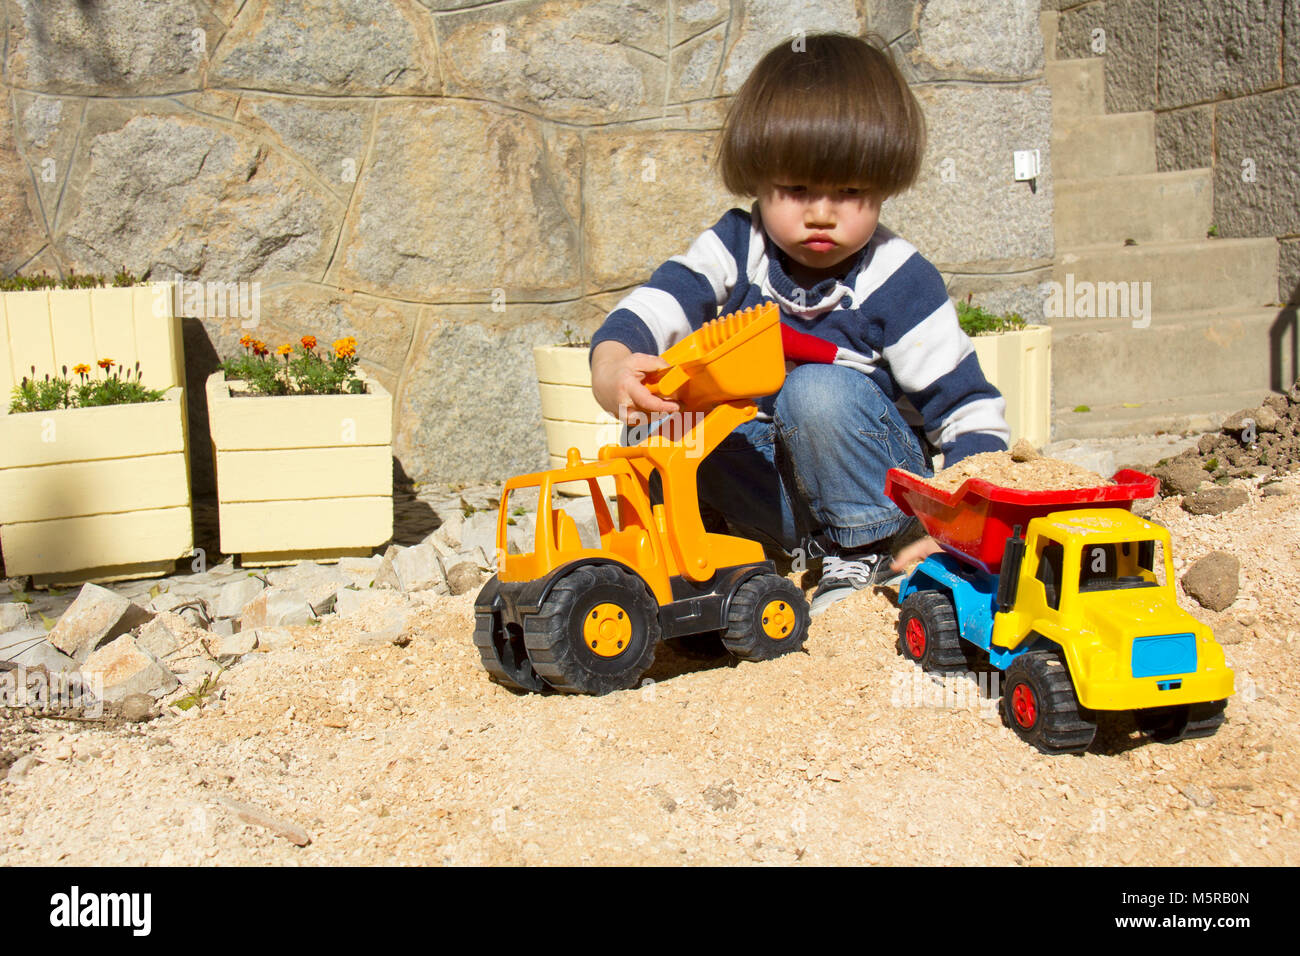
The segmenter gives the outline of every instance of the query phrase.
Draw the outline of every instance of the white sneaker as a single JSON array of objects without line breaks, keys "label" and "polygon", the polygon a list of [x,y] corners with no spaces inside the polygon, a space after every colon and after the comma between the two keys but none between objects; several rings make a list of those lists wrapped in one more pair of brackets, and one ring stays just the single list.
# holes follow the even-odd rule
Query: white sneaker
[{"label": "white sneaker", "polygon": [[892,556],[888,553],[874,553],[870,552],[848,558],[831,555],[824,557],[822,578],[811,600],[810,614],[815,616],[840,600],[861,589],[893,583],[901,579],[904,575],[891,569]]}]

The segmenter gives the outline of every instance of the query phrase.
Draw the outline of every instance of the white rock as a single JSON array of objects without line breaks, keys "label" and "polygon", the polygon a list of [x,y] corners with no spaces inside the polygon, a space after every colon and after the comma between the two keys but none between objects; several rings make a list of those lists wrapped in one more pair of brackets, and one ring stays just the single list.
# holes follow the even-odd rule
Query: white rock
[{"label": "white rock", "polygon": [[105,701],[116,702],[133,693],[147,693],[157,698],[169,693],[180,685],[177,677],[156,657],[138,646],[130,634],[124,634],[91,654],[81,667],[82,675],[93,680],[97,678],[102,682],[102,696]]},{"label": "white rock", "polygon": [[25,604],[17,602],[0,603],[0,632],[25,625],[29,619],[29,611]]},{"label": "white rock", "polygon": [[314,615],[306,595],[300,591],[271,587],[264,590],[245,607],[239,619],[239,630],[252,630],[263,627],[302,625],[312,619]]},{"label": "white rock", "polygon": [[219,596],[215,603],[214,613],[217,618],[234,618],[239,617],[245,606],[256,598],[266,586],[258,577],[249,576],[242,578],[237,578],[222,586]]},{"label": "white rock", "polygon": [[459,549],[461,553],[472,552],[475,547],[482,548],[485,553],[492,554],[496,548],[496,534],[497,512],[482,511],[475,513],[465,520],[461,530]]},{"label": "white rock", "polygon": [[152,619],[153,613],[105,588],[89,583],[84,585],[76,598],[49,634],[50,643],[64,653],[82,662],[86,661],[96,647],[115,638]]},{"label": "white rock", "polygon": [[456,509],[450,509],[441,515],[443,521],[430,537],[444,544],[454,552],[461,547],[461,536],[465,521],[463,513]]},{"label": "white rock", "polygon": [[394,566],[394,559],[404,549],[396,545],[390,545],[381,559],[380,565],[373,583],[375,588],[384,588],[401,589],[401,583]]},{"label": "white rock", "polygon": [[226,664],[232,663],[239,658],[256,650],[259,645],[258,630],[240,631],[231,635],[215,637],[206,642],[209,650],[219,663]]},{"label": "white rock", "polygon": [[341,574],[347,579],[346,583],[362,589],[369,588],[378,572],[382,561],[382,556],[374,556],[367,558],[346,557],[340,559],[337,566]]},{"label": "white rock", "polygon": [[43,628],[35,626],[10,631],[0,634],[0,660],[10,661],[25,668],[34,668],[43,665],[49,672],[66,672],[75,671],[79,665],[75,660],[59,651],[50,644]]},{"label": "white rock", "polygon": [[436,588],[445,583],[445,574],[437,551],[432,544],[425,543],[404,549],[395,556],[392,563],[402,590],[406,592]]},{"label": "white rock", "polygon": [[136,644],[160,659],[165,658],[178,650],[182,643],[182,638],[174,632],[161,617],[156,617],[139,629],[136,638]]}]

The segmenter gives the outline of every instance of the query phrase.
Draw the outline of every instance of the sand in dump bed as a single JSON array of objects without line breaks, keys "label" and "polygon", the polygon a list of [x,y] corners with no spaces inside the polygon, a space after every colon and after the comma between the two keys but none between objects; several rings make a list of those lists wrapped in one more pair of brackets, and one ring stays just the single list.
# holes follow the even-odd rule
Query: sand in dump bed
[{"label": "sand in dump bed", "polygon": [[972,455],[924,480],[931,486],[947,492],[956,491],[967,479],[976,478],[986,480],[998,486],[1027,491],[1045,491],[1095,487],[1113,482],[1088,469],[1057,459],[1038,457],[1023,461],[1014,460],[1011,452],[992,452]]}]

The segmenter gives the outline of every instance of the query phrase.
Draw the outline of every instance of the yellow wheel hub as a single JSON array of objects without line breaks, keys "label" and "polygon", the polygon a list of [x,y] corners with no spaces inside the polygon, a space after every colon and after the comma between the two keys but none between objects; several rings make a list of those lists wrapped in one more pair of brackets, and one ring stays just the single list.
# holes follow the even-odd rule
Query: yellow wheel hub
[{"label": "yellow wheel hub", "polygon": [[789,602],[782,600],[773,600],[762,609],[762,625],[764,633],[771,639],[780,640],[788,637],[794,633],[797,617],[795,609]]},{"label": "yellow wheel hub", "polygon": [[584,621],[583,636],[586,647],[601,657],[612,658],[624,652],[629,645],[632,634],[632,627],[630,618],[623,608],[615,603],[602,603],[591,609],[587,614]]}]

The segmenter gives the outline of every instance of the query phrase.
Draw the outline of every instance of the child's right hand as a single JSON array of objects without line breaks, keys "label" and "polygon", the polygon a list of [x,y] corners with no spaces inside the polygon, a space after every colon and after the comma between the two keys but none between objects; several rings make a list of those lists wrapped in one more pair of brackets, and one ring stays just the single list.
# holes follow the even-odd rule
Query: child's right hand
[{"label": "child's right hand", "polygon": [[660,356],[633,352],[626,346],[613,340],[600,343],[593,351],[591,365],[593,395],[602,408],[626,424],[632,425],[641,424],[640,415],[659,415],[679,411],[679,404],[652,394],[644,383],[646,373],[669,367]]}]

